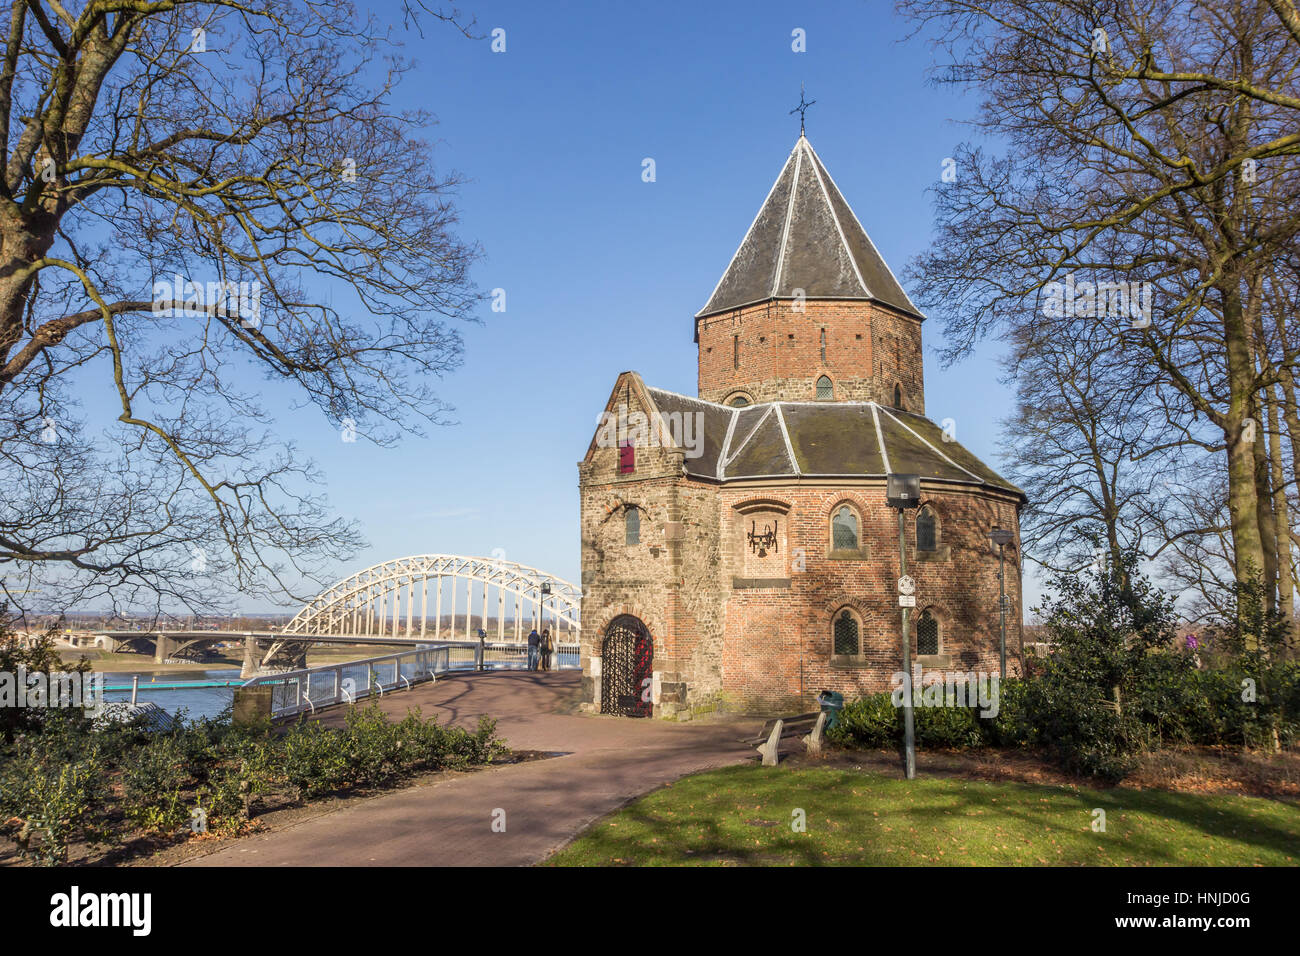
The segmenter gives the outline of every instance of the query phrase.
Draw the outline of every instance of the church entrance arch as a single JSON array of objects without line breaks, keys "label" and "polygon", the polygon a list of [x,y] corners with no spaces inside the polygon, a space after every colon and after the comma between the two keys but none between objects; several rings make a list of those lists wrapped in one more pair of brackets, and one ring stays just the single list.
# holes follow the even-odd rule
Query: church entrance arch
[{"label": "church entrance arch", "polygon": [[653,658],[653,642],[646,626],[640,619],[630,615],[621,615],[613,620],[606,629],[602,644],[601,665],[601,713],[635,717],[648,717],[652,715],[651,685]]}]

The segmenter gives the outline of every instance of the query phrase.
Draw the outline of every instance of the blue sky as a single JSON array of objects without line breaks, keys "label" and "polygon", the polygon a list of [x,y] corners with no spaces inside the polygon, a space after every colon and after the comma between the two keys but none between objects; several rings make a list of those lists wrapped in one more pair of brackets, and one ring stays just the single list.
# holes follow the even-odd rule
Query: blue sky
[{"label": "blue sky", "polygon": [[[406,52],[417,64],[400,89],[399,104],[427,108],[438,116],[436,162],[470,177],[459,193],[462,236],[481,242],[485,255],[472,274],[481,290],[505,289],[507,311],[480,309],[483,324],[465,326],[465,364],[437,386],[460,422],[387,450],[349,442],[314,412],[284,412],[278,422],[325,471],[332,507],[358,522],[371,545],[338,575],[393,557],[427,551],[487,555],[501,548],[506,558],[579,579],[577,464],[618,372],[634,368],[652,385],[694,395],[697,378],[692,316],[706,301],[797,138],[800,82],[808,87],[808,137],[896,274],[930,241],[930,189],[938,184],[942,161],[968,132],[956,122],[974,111],[972,99],[925,83],[931,52],[883,0],[796,5],[785,3],[464,3],[482,33],[505,29],[506,53],[433,23],[406,35]],[[925,324],[927,412],[933,420],[956,419],[958,440],[998,468],[996,421],[1009,412],[1012,392],[999,383],[994,346],[951,370],[941,370],[933,350],[942,336],[942,316]],[[386,2],[370,9],[401,24],[399,5]],[[807,53],[791,51],[794,29],[806,30]],[[642,160],[655,159],[657,181],[642,182]]]}]

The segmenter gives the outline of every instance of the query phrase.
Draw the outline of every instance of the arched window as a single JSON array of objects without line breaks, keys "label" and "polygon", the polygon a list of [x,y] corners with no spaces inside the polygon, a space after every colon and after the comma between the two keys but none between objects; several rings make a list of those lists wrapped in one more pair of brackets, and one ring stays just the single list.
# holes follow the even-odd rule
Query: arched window
[{"label": "arched window", "polygon": [[833,399],[833,389],[831,381],[827,376],[823,375],[818,378],[816,382],[816,398],[820,400]]},{"label": "arched window", "polygon": [[855,614],[845,607],[835,616],[833,624],[833,653],[838,656],[858,656],[860,649],[860,624]]},{"label": "arched window", "polygon": [[640,526],[640,520],[639,509],[634,506],[626,508],[625,517],[625,545],[634,545],[639,544]]},{"label": "arched window", "polygon": [[844,505],[835,512],[832,518],[832,550],[855,550],[859,548],[858,525],[857,516],[849,506]]},{"label": "arched window", "polygon": [[750,401],[744,394],[737,394],[728,399],[726,404],[732,407],[745,407],[750,405]]},{"label": "arched window", "polygon": [[940,643],[940,630],[938,621],[927,607],[922,613],[917,622],[916,634],[917,638],[917,655],[939,655]]},{"label": "arched window", "polygon": [[937,550],[937,531],[935,515],[927,505],[920,510],[916,519],[916,528],[917,550],[921,552],[933,552]]},{"label": "arched window", "polygon": [[894,408],[901,410],[903,409],[901,386],[896,383],[894,391],[893,404]]}]

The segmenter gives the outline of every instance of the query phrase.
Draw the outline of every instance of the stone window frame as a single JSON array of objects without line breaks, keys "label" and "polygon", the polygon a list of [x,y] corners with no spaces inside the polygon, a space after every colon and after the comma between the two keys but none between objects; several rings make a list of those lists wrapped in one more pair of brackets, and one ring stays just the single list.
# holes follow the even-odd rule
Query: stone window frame
[{"label": "stone window frame", "polygon": [[[948,561],[951,557],[951,547],[944,542],[943,526],[944,518],[941,510],[932,500],[922,502],[913,521],[913,541],[911,552],[915,561],[919,562]],[[935,549],[930,551],[922,551],[919,546],[919,536],[916,524],[924,511],[934,518],[935,543]]]},{"label": "stone window frame", "polygon": [[[815,380],[814,387],[814,399],[817,401],[835,401],[834,382],[830,376],[823,373]],[[820,395],[823,380],[827,385],[831,393],[827,396]]]},{"label": "stone window frame", "polygon": [[[746,390],[742,389],[738,389],[729,393],[724,399],[722,404],[732,408],[745,407],[751,406],[756,403],[752,394]],[[746,403],[744,406],[737,406],[732,404],[736,398],[744,398]]]},{"label": "stone window frame", "polygon": [[[851,667],[867,666],[865,617],[860,609],[851,602],[843,602],[835,606],[829,618],[827,637],[829,642],[830,662],[832,666]],[[836,623],[845,612],[849,614],[857,625],[858,650],[856,654],[841,654],[836,652],[835,637]]]},{"label": "stone window frame", "polygon": [[[910,626],[916,661],[923,668],[946,668],[951,666],[952,654],[947,646],[948,616],[938,604],[928,604],[919,608],[911,620]],[[921,619],[927,612],[937,626],[937,654],[920,654],[919,627]]]},{"label": "stone window frame", "polygon": [[[862,502],[854,498],[842,497],[837,499],[826,512],[826,548],[825,557],[829,560],[866,560],[869,554],[865,536],[865,508]],[[858,548],[854,549],[839,549],[835,547],[833,522],[835,515],[844,507],[848,507],[853,513],[857,521]]]}]

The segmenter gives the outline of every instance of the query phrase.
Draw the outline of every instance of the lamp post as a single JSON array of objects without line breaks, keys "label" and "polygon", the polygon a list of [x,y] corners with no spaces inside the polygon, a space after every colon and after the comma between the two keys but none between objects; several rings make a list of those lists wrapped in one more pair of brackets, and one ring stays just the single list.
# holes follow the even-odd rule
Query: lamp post
[{"label": "lamp post", "polygon": [[887,506],[898,510],[899,545],[900,555],[899,603],[902,616],[902,643],[904,680],[904,743],[905,777],[912,780],[915,776],[915,746],[911,657],[909,638],[909,608],[915,605],[915,594],[902,594],[905,583],[910,581],[907,576],[904,514],[907,509],[918,507],[920,497],[919,476],[914,474],[891,474],[887,476],[886,493]]},{"label": "lamp post", "polygon": [[1000,614],[1000,677],[1003,682],[1006,678],[1006,607],[1004,561],[1004,550],[1006,545],[1012,542],[1014,535],[1010,530],[995,526],[988,535],[998,547],[999,561],[999,570],[998,575],[1000,590],[999,606]]},{"label": "lamp post", "polygon": [[551,581],[542,581],[540,588],[540,592],[541,600],[539,604],[539,629],[545,629],[545,602],[552,592]]}]

